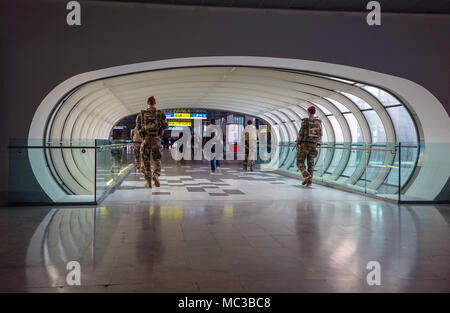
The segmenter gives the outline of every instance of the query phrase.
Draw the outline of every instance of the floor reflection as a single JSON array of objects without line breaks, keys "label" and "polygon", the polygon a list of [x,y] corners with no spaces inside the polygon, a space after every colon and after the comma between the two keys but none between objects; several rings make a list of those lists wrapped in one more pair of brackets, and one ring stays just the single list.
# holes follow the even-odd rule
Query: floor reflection
[{"label": "floor reflection", "polygon": [[[140,187],[142,181],[139,175],[131,175],[125,188],[117,190],[97,208],[49,208],[35,211],[28,209],[0,211],[2,226],[12,225],[9,240],[3,240],[0,273],[3,278],[0,285],[2,291],[63,292],[364,292],[450,291],[450,253],[449,206],[400,206],[318,186],[309,189],[299,188],[299,182],[289,178],[266,175],[259,179],[258,173],[240,174],[235,166],[224,166],[222,170],[231,172],[215,177],[206,176],[198,167],[180,166],[171,171],[171,167],[165,167],[165,178],[172,195],[156,194]],[[66,281],[68,261],[78,261],[81,266],[81,287],[68,287]],[[378,261],[381,266],[381,286],[369,286],[366,282],[368,261]],[[223,189],[225,193],[211,192],[207,189]],[[196,183],[201,186],[191,189],[192,185]],[[244,196],[234,190],[244,191]]]}]

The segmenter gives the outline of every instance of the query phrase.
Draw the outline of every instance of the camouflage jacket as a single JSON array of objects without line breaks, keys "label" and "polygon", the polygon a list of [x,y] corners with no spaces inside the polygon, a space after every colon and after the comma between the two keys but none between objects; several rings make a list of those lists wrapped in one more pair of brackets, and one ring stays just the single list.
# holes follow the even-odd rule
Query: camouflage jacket
[{"label": "camouflage jacket", "polygon": [[304,118],[303,120],[302,118],[301,128],[300,128],[296,142],[296,144],[300,144],[302,142],[307,142],[316,143],[320,141],[322,136],[322,127],[320,119],[314,118],[313,119],[309,118]]},{"label": "camouflage jacket", "polygon": [[168,129],[168,125],[165,114],[161,111],[154,108],[149,110],[143,110],[137,115],[136,122],[136,128],[139,132],[141,138],[154,137],[160,137],[164,134],[164,130]]}]

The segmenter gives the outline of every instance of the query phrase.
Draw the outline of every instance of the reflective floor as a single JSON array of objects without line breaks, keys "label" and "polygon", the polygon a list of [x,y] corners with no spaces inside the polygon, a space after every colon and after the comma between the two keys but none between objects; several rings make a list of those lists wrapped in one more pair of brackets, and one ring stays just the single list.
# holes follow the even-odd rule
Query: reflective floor
[{"label": "reflective floor", "polygon": [[[260,171],[242,173],[237,163],[223,163],[222,174],[210,175],[207,162],[174,164],[166,162],[161,180],[162,188],[144,189],[143,174],[131,174],[98,208],[13,207],[0,209],[0,292],[450,292],[450,205],[397,205],[317,185],[310,188],[303,188],[298,180]],[[69,272],[66,268],[68,261],[78,261],[81,266],[81,286],[67,286],[66,277]],[[381,267],[381,285],[368,286],[366,278],[370,271],[366,268],[368,261],[378,261]]]}]

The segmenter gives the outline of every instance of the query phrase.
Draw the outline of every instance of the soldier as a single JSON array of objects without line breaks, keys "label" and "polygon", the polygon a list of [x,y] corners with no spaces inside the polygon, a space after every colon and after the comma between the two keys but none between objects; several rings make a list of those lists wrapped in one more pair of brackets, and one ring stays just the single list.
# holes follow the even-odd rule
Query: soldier
[{"label": "soldier", "polygon": [[161,137],[164,133],[164,132],[168,127],[165,114],[159,110],[156,110],[155,106],[156,102],[155,98],[152,96],[147,99],[148,106],[147,110],[142,110],[138,115],[136,121],[136,126],[143,141],[141,145],[141,151],[140,151],[146,183],[145,187],[150,188],[152,187],[152,179],[156,187],[160,187],[159,179],[161,168]]},{"label": "soldier", "polygon": [[141,172],[141,163],[140,148],[141,150],[142,139],[137,128],[137,124],[133,130],[132,128],[131,134],[131,138],[134,143],[134,148],[135,164],[136,172]]},{"label": "soldier", "polygon": [[243,170],[246,171],[248,166],[250,167],[250,171],[253,171],[254,160],[256,151],[256,146],[257,134],[256,127],[252,125],[252,120],[248,120],[247,125],[244,130],[244,142],[245,148],[244,146],[245,154],[243,164]]},{"label": "soldier", "polygon": [[[320,119],[314,117],[316,110],[314,106],[308,107],[308,118],[302,119],[301,128],[300,128],[296,142],[297,156],[297,165],[303,176],[302,186],[303,185],[311,186],[314,168],[314,160],[318,153],[317,146],[322,136],[322,127]],[[308,169],[305,168],[305,158],[307,161]]]}]

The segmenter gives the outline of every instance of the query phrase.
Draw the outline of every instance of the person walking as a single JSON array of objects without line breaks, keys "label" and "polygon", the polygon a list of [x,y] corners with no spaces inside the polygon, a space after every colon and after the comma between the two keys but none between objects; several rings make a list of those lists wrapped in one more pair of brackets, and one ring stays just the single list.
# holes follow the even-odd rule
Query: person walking
[{"label": "person walking", "polygon": [[[311,186],[314,169],[314,161],[318,154],[317,146],[321,139],[322,135],[322,125],[320,119],[315,118],[316,107],[312,106],[307,109],[308,113],[308,118],[302,119],[301,125],[296,142],[297,156],[297,165],[303,177],[302,185]],[[308,168],[305,167],[305,158],[307,162]]]},{"label": "person walking", "polygon": [[166,129],[168,129],[168,125],[165,114],[161,111],[156,109],[156,99],[152,96],[147,99],[148,108],[146,110],[142,110],[138,115],[136,121],[137,128],[142,139],[141,150],[140,151],[146,183],[145,187],[150,188],[152,187],[152,179],[156,187],[160,186],[159,178],[161,171],[161,158],[162,154],[161,143],[161,137]]},{"label": "person walking", "polygon": [[256,153],[256,149],[257,133],[256,128],[253,124],[252,120],[248,120],[247,125],[244,130],[244,139],[245,153],[245,157],[243,163],[243,171],[247,171],[248,166],[250,167],[250,171],[254,171],[253,170],[254,161]]}]

